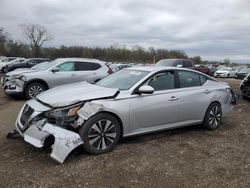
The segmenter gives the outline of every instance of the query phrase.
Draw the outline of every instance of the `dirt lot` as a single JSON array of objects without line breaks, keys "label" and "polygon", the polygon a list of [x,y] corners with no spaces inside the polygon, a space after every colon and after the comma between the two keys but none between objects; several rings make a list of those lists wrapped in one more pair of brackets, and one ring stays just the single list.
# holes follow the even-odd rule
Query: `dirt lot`
[{"label": "dirt lot", "polygon": [[[14,129],[14,123],[18,112],[25,100],[14,100],[5,96],[1,89],[0,91],[0,178],[0,187],[214,187],[250,187],[250,101],[242,100],[229,115],[228,117],[224,118],[223,125],[218,130],[212,131],[204,130],[199,126],[195,126],[168,131],[126,139],[123,140],[114,151],[109,153],[98,156],[93,156],[88,154],[83,151],[77,151],[71,155],[62,166],[52,161],[49,157],[49,149],[43,150],[39,150],[23,142],[22,139],[6,139],[6,134],[10,131]],[[238,93],[238,89],[240,81],[232,79],[226,79]]]}]

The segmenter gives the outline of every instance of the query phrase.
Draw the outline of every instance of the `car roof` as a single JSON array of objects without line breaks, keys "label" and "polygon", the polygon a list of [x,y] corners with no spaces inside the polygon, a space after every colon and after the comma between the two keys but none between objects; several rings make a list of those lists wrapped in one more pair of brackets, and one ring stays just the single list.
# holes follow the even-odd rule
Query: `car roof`
[{"label": "car roof", "polygon": [[138,66],[134,67],[125,68],[127,69],[136,70],[141,71],[139,70],[143,71],[147,71],[152,72],[164,70],[191,70],[189,69],[181,68],[170,66]]},{"label": "car roof", "polygon": [[[190,60],[192,59],[188,59],[182,58],[183,59],[173,58],[168,58],[164,59],[160,59],[163,60],[176,60],[174,61],[179,60]],[[160,60],[159,59],[159,61],[160,61]]]},{"label": "car roof", "polygon": [[104,63],[105,65],[106,62],[96,59],[88,58],[58,58],[55,60],[62,61],[87,61],[91,63],[91,62],[96,63],[102,63],[103,64]]}]

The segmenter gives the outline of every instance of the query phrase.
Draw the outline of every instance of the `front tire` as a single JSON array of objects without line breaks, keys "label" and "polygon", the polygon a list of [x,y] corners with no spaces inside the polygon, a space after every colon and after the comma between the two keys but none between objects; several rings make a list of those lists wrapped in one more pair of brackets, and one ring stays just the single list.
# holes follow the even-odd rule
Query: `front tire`
[{"label": "front tire", "polygon": [[109,114],[105,113],[99,113],[88,119],[80,129],[79,134],[84,142],[83,146],[86,151],[90,153],[95,155],[105,153],[114,149],[114,148],[117,144],[121,135],[121,129],[120,124],[117,119],[113,116]]},{"label": "front tire", "polygon": [[46,88],[43,84],[35,82],[33,83],[31,83],[27,85],[25,89],[24,94],[26,98],[27,99],[31,99],[36,97],[37,95],[46,90]]},{"label": "front tire", "polygon": [[222,117],[222,112],[221,105],[219,103],[215,102],[216,103],[212,103],[208,108],[206,112],[206,113],[203,124],[204,127],[210,130],[214,130],[218,128],[220,125]]}]

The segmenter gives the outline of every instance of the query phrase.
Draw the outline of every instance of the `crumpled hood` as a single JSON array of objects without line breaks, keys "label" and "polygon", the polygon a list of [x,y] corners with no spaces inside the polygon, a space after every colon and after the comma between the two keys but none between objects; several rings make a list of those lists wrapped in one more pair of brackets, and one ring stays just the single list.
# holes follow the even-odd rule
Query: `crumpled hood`
[{"label": "crumpled hood", "polygon": [[40,101],[49,105],[53,107],[61,107],[70,105],[79,102],[83,101],[96,99],[108,97],[112,97],[116,95],[118,91],[118,89],[113,89],[91,84],[87,82],[80,82],[78,83],[70,84],[57,87],[54,88],[46,91],[38,95],[36,98]]},{"label": "crumpled hood", "polygon": [[6,74],[8,76],[16,75],[30,73],[38,72],[38,70],[33,70],[29,68],[19,68],[21,69],[17,69]]}]

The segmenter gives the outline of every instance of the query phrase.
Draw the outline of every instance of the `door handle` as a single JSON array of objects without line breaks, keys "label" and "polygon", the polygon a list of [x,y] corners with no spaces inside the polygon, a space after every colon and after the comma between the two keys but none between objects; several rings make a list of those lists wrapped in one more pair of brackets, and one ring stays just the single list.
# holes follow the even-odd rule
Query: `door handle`
[{"label": "door handle", "polygon": [[177,97],[173,96],[168,100],[170,101],[174,101],[180,99]]},{"label": "door handle", "polygon": [[206,91],[205,89],[205,93],[208,93],[206,94],[211,93],[211,91],[207,89]]}]

